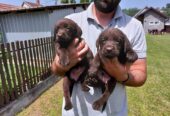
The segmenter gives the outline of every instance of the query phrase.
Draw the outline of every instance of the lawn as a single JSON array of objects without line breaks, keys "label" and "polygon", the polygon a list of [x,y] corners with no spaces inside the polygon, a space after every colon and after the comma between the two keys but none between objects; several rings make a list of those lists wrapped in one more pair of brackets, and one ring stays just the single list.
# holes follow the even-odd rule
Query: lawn
[{"label": "lawn", "polygon": [[[133,88],[127,87],[129,110],[129,116],[170,116],[170,35],[147,35],[147,42],[148,50],[147,54],[148,54],[147,60],[148,70],[148,78],[145,85],[141,87],[137,88]],[[63,97],[62,88],[62,79],[60,82],[56,84],[47,91],[41,95],[38,99],[27,108],[17,115],[18,116],[59,116],[61,115],[62,95]]]},{"label": "lawn", "polygon": [[148,35],[147,38],[147,44],[148,48],[147,57],[148,77],[145,85],[139,88],[127,88],[128,92],[129,113],[130,116],[170,116],[170,47],[170,35],[165,35],[163,36],[159,35],[154,36]]}]

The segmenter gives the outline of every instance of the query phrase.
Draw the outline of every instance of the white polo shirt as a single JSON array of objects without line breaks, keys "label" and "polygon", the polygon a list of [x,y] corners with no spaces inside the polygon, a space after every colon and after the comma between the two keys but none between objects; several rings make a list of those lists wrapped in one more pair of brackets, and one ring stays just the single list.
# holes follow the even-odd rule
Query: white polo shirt
[{"label": "white polo shirt", "polygon": [[[99,111],[93,110],[92,105],[101,95],[102,94],[100,89],[98,88],[92,88],[91,86],[90,92],[85,92],[81,90],[81,88],[80,83],[74,85],[72,95],[72,99],[73,109],[72,109],[68,111],[64,110],[65,100],[63,103],[62,112],[62,116],[127,116],[127,102],[125,86],[119,83],[116,84],[116,86],[107,103],[106,108],[103,112]],[[137,20],[123,13],[120,7],[118,7],[115,15],[112,20],[108,26],[109,27],[113,27],[118,28],[124,32],[128,38],[133,48],[136,52],[137,53],[139,58],[145,58],[146,56],[146,43],[145,34],[141,23]],[[96,41],[99,35],[104,29],[101,25],[97,23],[92,13],[92,7],[95,3],[91,3],[87,10],[84,11],[79,13],[72,14],[66,17],[67,18],[71,19],[77,23],[81,28],[83,33],[82,36],[94,54],[95,55],[97,51],[96,46]]]}]

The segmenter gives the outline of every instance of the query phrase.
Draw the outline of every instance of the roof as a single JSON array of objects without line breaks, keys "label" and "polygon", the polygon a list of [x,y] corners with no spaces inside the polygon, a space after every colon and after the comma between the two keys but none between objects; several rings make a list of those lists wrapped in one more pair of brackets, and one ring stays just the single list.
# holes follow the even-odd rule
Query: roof
[{"label": "roof", "polygon": [[25,4],[26,5],[30,8],[39,7],[43,6],[41,4],[29,2],[28,1],[24,1],[22,4],[22,6],[23,8]]},{"label": "roof", "polygon": [[64,4],[60,5],[46,6],[35,7],[31,8],[26,8],[20,7],[16,9],[8,9],[0,11],[0,14],[17,13],[32,12],[37,11],[48,11],[49,9],[49,11],[57,9],[71,8],[75,9],[77,9],[75,8],[80,6],[85,9],[89,4],[90,3],[84,3],[82,4],[66,4],[62,5]]},{"label": "roof", "polygon": [[136,17],[136,18],[141,16],[142,15],[143,15],[149,11],[151,11],[151,10],[164,18],[169,18],[167,16],[162,13],[158,10],[153,8],[154,7],[145,7],[145,8],[139,11],[134,17]]},{"label": "roof", "polygon": [[0,3],[0,11],[12,10],[16,10],[21,8],[21,7],[8,4]]}]

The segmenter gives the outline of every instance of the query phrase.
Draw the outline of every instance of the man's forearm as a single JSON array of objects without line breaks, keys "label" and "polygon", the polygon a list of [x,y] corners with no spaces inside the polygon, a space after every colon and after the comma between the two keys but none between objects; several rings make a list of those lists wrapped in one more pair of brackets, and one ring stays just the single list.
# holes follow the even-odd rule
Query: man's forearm
[{"label": "man's forearm", "polygon": [[53,74],[61,76],[63,76],[65,73],[63,70],[58,67],[57,66],[55,62],[53,62],[51,66],[51,70]]},{"label": "man's forearm", "polygon": [[129,74],[129,78],[126,82],[122,83],[127,86],[136,87],[142,86],[145,82],[146,80],[146,74],[142,72],[139,70],[134,70],[136,71],[132,71],[127,74]]},{"label": "man's forearm", "polygon": [[126,66],[126,68],[118,62],[115,62],[117,63],[111,61],[107,62],[104,66],[105,70],[114,78],[119,82],[123,84],[128,86],[132,86],[136,87],[137,86],[141,86],[145,83],[146,79],[147,72],[146,65],[146,59],[139,59],[136,61],[131,65],[130,64],[130,69],[129,66]]},{"label": "man's forearm", "polygon": [[132,87],[142,86],[145,82],[147,78],[147,70],[146,63],[146,59],[138,59],[130,68],[129,72],[128,70],[129,76],[129,78],[124,84],[128,86],[134,86]]}]

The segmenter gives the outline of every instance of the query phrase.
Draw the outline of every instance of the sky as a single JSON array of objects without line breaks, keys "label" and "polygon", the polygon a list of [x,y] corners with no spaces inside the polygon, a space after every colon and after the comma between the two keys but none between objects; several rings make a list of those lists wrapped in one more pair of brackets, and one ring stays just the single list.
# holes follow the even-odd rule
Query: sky
[{"label": "sky", "polygon": [[[145,7],[146,6],[150,7],[151,6],[157,8],[166,7],[166,4],[169,3],[170,3],[170,0],[121,0],[120,6],[124,9],[125,8],[140,8],[140,9]],[[18,6],[22,6],[20,5],[24,2],[22,1],[27,1],[34,2],[37,0],[0,0],[0,3],[4,3]],[[43,5],[54,5],[55,1],[56,0],[40,0],[40,3]],[[77,2],[80,0],[76,0]]]}]

